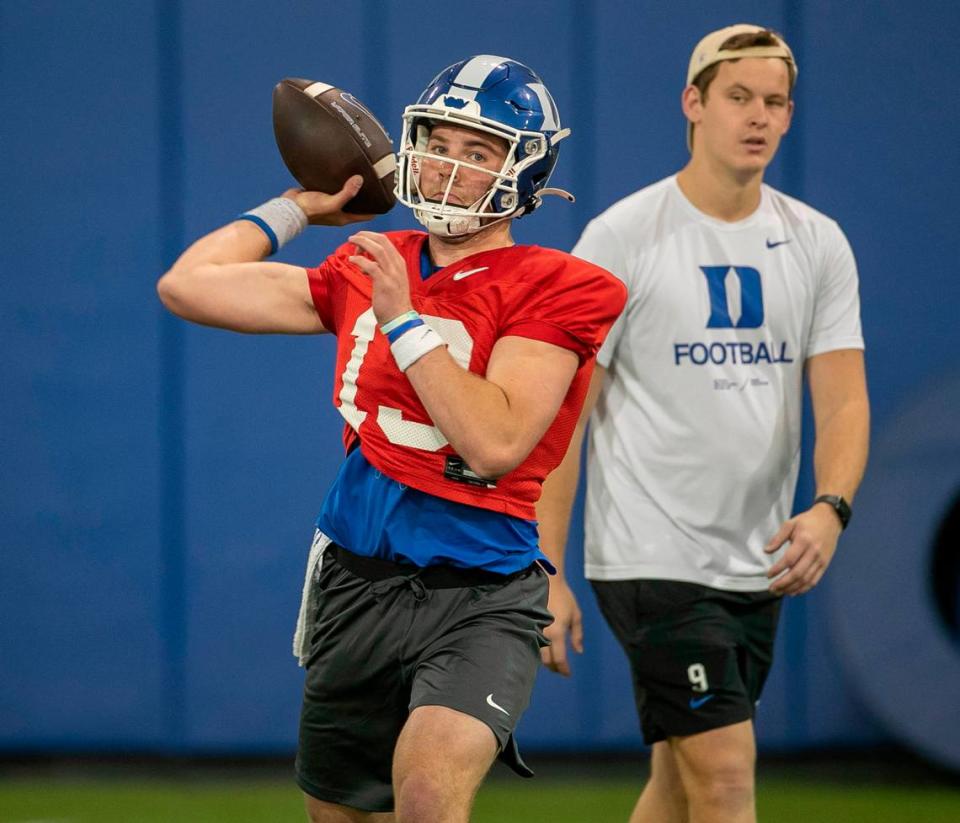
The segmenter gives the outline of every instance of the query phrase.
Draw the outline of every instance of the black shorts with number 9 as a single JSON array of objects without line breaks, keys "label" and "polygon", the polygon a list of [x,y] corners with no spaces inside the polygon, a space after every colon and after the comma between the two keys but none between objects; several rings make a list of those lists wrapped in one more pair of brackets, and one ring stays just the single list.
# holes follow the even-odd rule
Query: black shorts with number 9
[{"label": "black shorts with number 9", "polygon": [[661,580],[625,580],[621,581],[591,581],[601,610],[629,659],[644,741],[649,745],[673,736],[686,736],[752,719],[772,662],[781,598],[768,592],[730,592],[685,582]]}]

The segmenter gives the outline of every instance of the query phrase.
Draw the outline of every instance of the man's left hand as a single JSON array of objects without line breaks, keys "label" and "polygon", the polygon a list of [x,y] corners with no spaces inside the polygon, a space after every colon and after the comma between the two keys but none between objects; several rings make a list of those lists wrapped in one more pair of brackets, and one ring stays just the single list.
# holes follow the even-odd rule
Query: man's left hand
[{"label": "man's left hand", "polygon": [[783,595],[800,595],[812,589],[820,580],[833,557],[842,528],[836,513],[827,505],[817,504],[806,511],[786,521],[766,546],[764,550],[769,554],[776,552],[786,543],[790,544],[785,553],[768,571],[768,578],[774,579],[769,588],[772,593]]},{"label": "man's left hand", "polygon": [[406,262],[385,234],[360,230],[348,239],[366,254],[352,255],[349,260],[370,277],[373,284],[373,293],[372,304],[378,324],[382,325],[412,309]]}]

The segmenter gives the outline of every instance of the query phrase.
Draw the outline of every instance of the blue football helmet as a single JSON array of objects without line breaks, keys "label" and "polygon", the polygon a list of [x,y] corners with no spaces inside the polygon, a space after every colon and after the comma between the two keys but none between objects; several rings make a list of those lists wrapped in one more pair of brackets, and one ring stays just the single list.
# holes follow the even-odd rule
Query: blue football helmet
[{"label": "blue football helmet", "polygon": [[[433,233],[447,237],[471,234],[495,222],[516,217],[535,211],[545,194],[557,194],[573,200],[567,192],[545,187],[558,159],[558,143],[571,132],[561,127],[555,102],[538,75],[525,65],[507,58],[481,54],[447,67],[433,80],[415,104],[404,110],[395,192],[399,201],[413,210],[418,220]],[[499,171],[492,171],[459,159],[442,161],[425,151],[432,127],[440,123],[464,127],[494,135],[509,144],[506,158]],[[447,203],[460,167],[484,172],[492,176],[490,188],[474,203],[464,206]],[[439,202],[427,199],[420,190],[420,168],[424,159],[451,164],[448,186]]]}]

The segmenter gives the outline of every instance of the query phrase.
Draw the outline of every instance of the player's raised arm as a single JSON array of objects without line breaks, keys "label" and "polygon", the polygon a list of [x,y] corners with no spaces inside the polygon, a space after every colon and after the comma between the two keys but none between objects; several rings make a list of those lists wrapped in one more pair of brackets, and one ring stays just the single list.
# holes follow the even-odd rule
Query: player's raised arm
[{"label": "player's raised arm", "polygon": [[196,323],[249,333],[277,333],[310,334],[324,331],[312,302],[305,269],[298,266],[264,261],[267,257],[309,225],[341,225],[366,219],[370,216],[345,213],[342,208],[358,192],[363,178],[356,176],[348,180],[341,191],[333,195],[293,190],[243,215],[237,220],[203,237],[190,246],[161,278],[157,286],[161,301],[174,314]]}]

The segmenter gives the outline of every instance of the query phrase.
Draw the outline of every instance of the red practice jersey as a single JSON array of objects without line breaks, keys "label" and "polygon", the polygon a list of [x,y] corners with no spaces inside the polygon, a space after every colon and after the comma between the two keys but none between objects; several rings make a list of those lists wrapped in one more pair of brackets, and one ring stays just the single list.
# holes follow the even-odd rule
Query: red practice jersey
[{"label": "red practice jersey", "polygon": [[387,477],[437,497],[533,520],[543,480],[564,456],[581,409],[598,348],[626,302],[625,286],[606,270],[562,252],[533,246],[512,246],[476,253],[434,273],[425,281],[420,278],[420,257],[426,233],[405,230],[387,235],[407,263],[412,303],[425,322],[442,336],[454,361],[478,375],[485,375],[491,352],[499,337],[518,336],[547,342],[576,352],[581,363],[553,423],[523,463],[491,485],[459,479],[450,470],[457,457],[440,430],[434,426],[409,381],[395,363],[386,337],[380,332],[371,304],[372,283],[348,258],[358,253],[356,245],[344,244],[316,268],[307,270],[315,308],[325,328],[337,335],[337,352],[334,402],[346,421],[345,442],[348,447],[358,435],[364,457]]}]

